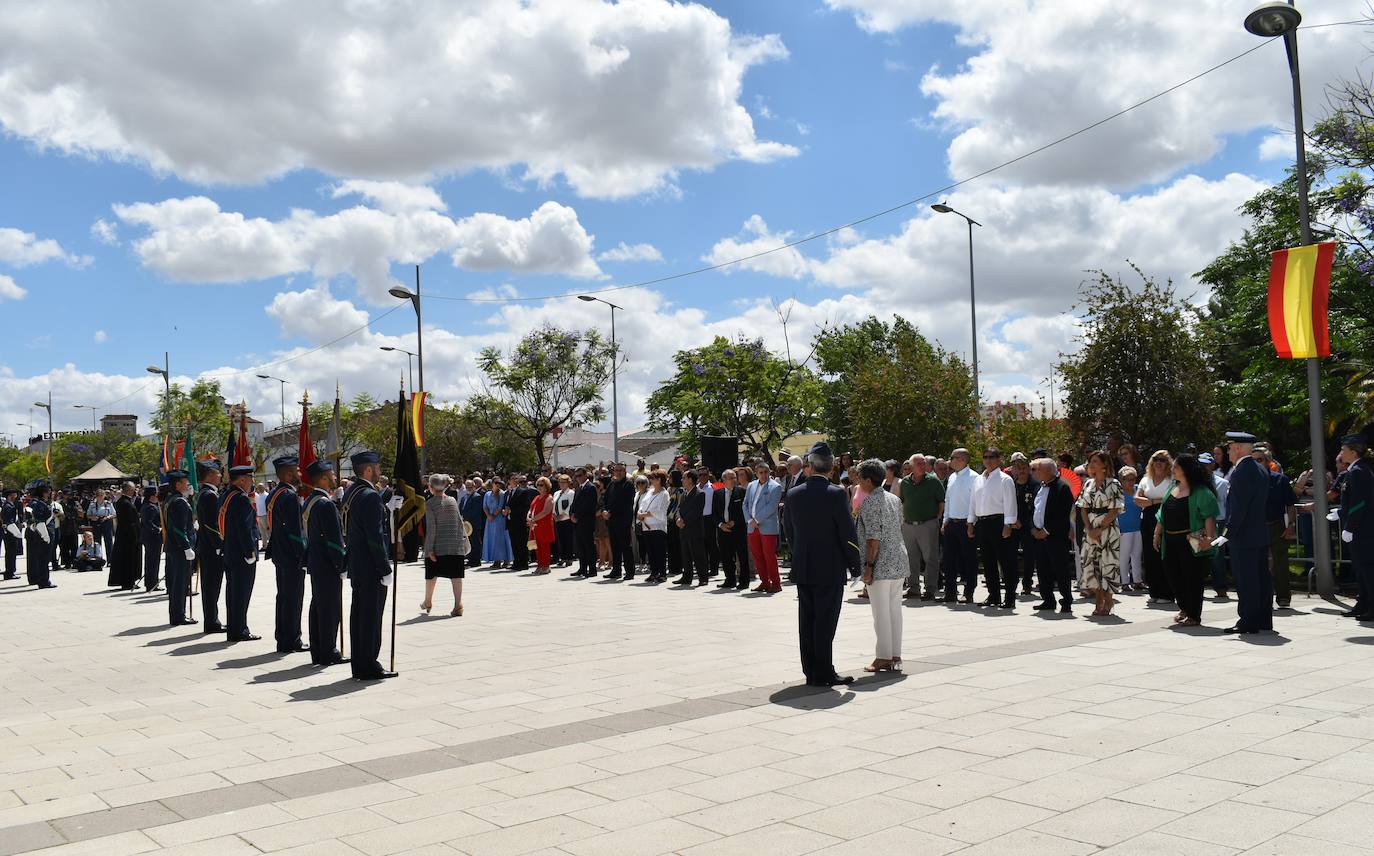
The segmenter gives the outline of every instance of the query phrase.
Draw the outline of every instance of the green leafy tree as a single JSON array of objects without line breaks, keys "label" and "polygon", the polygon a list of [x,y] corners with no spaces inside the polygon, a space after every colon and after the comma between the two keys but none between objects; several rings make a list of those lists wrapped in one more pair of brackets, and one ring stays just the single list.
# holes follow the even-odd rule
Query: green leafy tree
[{"label": "green leafy tree", "polygon": [[982,424],[977,431],[971,433],[962,445],[972,450],[994,446],[1003,451],[1005,457],[1016,450],[1027,454],[1035,448],[1045,448],[1054,454],[1073,445],[1070,431],[1065,419],[1051,416],[1045,401],[1041,397],[1037,407],[1032,407],[1027,415],[1022,415],[1017,410],[1009,408]]},{"label": "green leafy tree", "polygon": [[[1371,182],[1374,178],[1374,98],[1366,81],[1349,82],[1333,89],[1329,113],[1309,134],[1309,192],[1313,241],[1338,241],[1331,277],[1328,321],[1332,356],[1322,361],[1322,400],[1328,440],[1374,419],[1374,228]],[[1304,458],[1301,452],[1309,448],[1306,361],[1278,359],[1268,331],[1267,298],[1271,251],[1301,244],[1298,214],[1298,176],[1291,170],[1286,180],[1257,194],[1239,209],[1251,220],[1243,236],[1198,274],[1213,290],[1203,324],[1210,363],[1218,368],[1221,410],[1266,436],[1286,458]]]},{"label": "green leafy tree", "polygon": [[1189,441],[1207,446],[1219,431],[1215,374],[1204,352],[1195,309],[1178,295],[1172,282],[1159,283],[1132,264],[1142,284],[1136,289],[1103,271],[1081,285],[1077,307],[1082,313],[1079,351],[1061,359],[1058,369],[1064,379],[1068,428],[1081,445],[1094,449],[1114,438],[1142,449],[1180,449]]},{"label": "green leafy tree", "polygon": [[815,338],[816,363],[825,379],[824,428],[837,452],[843,450],[886,459],[906,457],[915,452],[945,454],[973,429],[976,421],[976,404],[970,366],[957,356],[930,342],[907,320],[896,315],[890,323],[871,316],[859,323],[822,330]]},{"label": "green leafy tree", "polygon": [[712,343],[700,348],[679,351],[674,355],[675,373],[655,390],[646,402],[652,428],[677,432],[682,450],[690,456],[699,453],[701,436],[737,436],[745,450],[773,461],[772,452],[789,436],[818,429],[824,389],[816,374],[804,363],[770,353],[761,340],[741,339],[733,341],[717,336]]},{"label": "green leafy tree", "polygon": [[170,413],[170,434],[174,441],[191,431],[196,449],[193,457],[200,458],[207,454],[223,455],[225,438],[229,427],[229,419],[225,409],[219,380],[196,380],[188,390],[177,384],[171,384],[169,400],[166,393],[159,393],[157,406],[152,415],[152,428],[161,435],[165,430],[166,416]]},{"label": "green leafy tree", "polygon": [[601,401],[617,350],[594,330],[582,332],[546,325],[525,335],[507,357],[494,347],[483,349],[476,362],[486,377],[486,390],[469,398],[467,410],[487,428],[505,433],[529,443],[541,467],[545,459],[545,440],[555,427],[578,427],[604,420],[606,413]]},{"label": "green leafy tree", "polygon": [[47,471],[43,455],[37,454],[21,453],[6,464],[0,472],[0,480],[8,487],[15,487],[22,490],[27,483],[35,479],[47,477]]}]

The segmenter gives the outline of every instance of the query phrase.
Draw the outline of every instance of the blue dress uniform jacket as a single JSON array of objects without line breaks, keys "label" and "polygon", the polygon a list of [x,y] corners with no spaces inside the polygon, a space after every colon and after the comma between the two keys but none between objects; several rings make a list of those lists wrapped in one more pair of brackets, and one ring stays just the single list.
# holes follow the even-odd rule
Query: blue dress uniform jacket
[{"label": "blue dress uniform jacket", "polygon": [[788,492],[784,505],[784,524],[792,554],[792,577],[798,592],[800,652],[803,672],[809,682],[827,682],[837,674],[833,664],[833,641],[842,604],[846,573],[857,575],[861,569],[858,540],[846,492],[822,476],[812,476]]},{"label": "blue dress uniform jacket", "polygon": [[200,487],[196,502],[196,516],[198,523],[195,539],[197,560],[199,566],[202,609],[206,632],[215,632],[222,628],[220,621],[218,604],[224,580],[222,557],[222,539],[218,526],[219,494],[214,485],[206,484]]},{"label": "blue dress uniform jacket", "polygon": [[1238,604],[1238,627],[1243,631],[1272,630],[1273,581],[1268,566],[1268,529],[1266,519],[1266,507],[1270,484],[1269,474],[1262,465],[1249,456],[1235,464],[1229,476],[1230,488],[1228,496],[1228,523],[1226,533],[1230,546],[1232,569],[1236,585]]},{"label": "blue dress uniform jacket", "polygon": [[382,627],[387,590],[382,581],[391,571],[390,559],[391,545],[386,523],[386,510],[381,496],[373,486],[360,478],[349,487],[342,500],[347,554],[347,567],[353,596],[350,613],[351,669],[354,678],[374,678],[384,672],[379,660],[382,642]]},{"label": "blue dress uniform jacket", "polygon": [[[47,588],[52,585],[50,578],[52,549],[56,546],[56,528],[53,523],[51,508],[46,501],[34,499],[28,504],[29,524],[26,530],[26,577],[29,584]],[[49,537],[45,540],[40,531],[44,529]]]},{"label": "blue dress uniform jacket", "polygon": [[342,576],[346,573],[347,561],[339,509],[326,491],[316,488],[309,497],[302,512],[302,520],[306,535],[306,566],[311,580],[311,598],[308,611],[308,631],[312,662],[318,665],[327,665],[338,661],[340,656],[333,641],[338,636],[342,610]]},{"label": "blue dress uniform jacket", "polygon": [[218,518],[222,537],[222,553],[226,587],[226,602],[228,638],[233,641],[243,640],[252,635],[247,624],[247,614],[256,577],[257,544],[255,502],[236,487],[230,487],[221,499]]},{"label": "blue dress uniform jacket", "polygon": [[1374,467],[1368,458],[1361,458],[1350,465],[1341,486],[1340,503],[1340,522],[1342,531],[1351,533],[1352,541],[1343,543],[1344,551],[1349,555],[1359,588],[1359,597],[1352,611],[1357,615],[1368,615],[1374,612]]},{"label": "blue dress uniform jacket", "polygon": [[163,512],[164,521],[163,540],[166,557],[165,577],[168,594],[169,623],[174,626],[186,623],[186,605],[190,589],[192,562],[186,558],[186,551],[193,549],[195,535],[193,513],[188,500],[180,494],[174,494],[165,502]]},{"label": "blue dress uniform jacket", "polygon": [[304,598],[306,541],[303,534],[301,504],[297,490],[289,484],[279,484],[267,499],[269,533],[267,551],[274,565],[277,589],[275,607],[274,636],[278,652],[289,653],[302,649],[301,618]]},{"label": "blue dress uniform jacket", "polygon": [[22,529],[18,505],[6,499],[0,501],[0,529],[3,529],[3,543],[5,556],[4,575],[5,579],[13,579],[17,574],[17,557],[23,554],[23,539],[12,534],[9,530],[9,526],[13,525]]}]

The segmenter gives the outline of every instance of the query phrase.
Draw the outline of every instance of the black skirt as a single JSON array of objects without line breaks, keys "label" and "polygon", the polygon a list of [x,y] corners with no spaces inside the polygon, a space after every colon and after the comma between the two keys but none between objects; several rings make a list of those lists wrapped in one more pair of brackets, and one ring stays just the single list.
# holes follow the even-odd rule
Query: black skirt
[{"label": "black skirt", "polygon": [[425,556],[425,580],[438,578],[459,579],[465,578],[466,557],[461,555],[439,555],[436,560]]}]

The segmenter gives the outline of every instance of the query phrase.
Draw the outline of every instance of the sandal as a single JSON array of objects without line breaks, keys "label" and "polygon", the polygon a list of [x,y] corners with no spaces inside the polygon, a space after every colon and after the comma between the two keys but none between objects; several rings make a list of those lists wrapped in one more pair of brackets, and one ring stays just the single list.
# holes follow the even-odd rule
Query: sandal
[{"label": "sandal", "polygon": [[891,670],[900,672],[902,669],[902,661],[900,657],[894,657],[891,661]]},{"label": "sandal", "polygon": [[876,673],[891,670],[893,666],[893,660],[875,659],[871,665],[864,667],[864,671],[870,673]]},{"label": "sandal", "polygon": [[453,610],[450,614],[451,616],[456,617],[462,616],[464,613],[464,608],[462,604],[457,604]]}]

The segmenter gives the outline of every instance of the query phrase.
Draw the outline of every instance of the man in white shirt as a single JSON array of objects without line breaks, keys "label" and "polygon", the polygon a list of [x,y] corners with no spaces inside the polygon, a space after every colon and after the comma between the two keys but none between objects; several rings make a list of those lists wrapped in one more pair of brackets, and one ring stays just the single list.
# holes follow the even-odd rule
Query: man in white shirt
[{"label": "man in white shirt", "polygon": [[[1015,480],[1002,470],[1002,456],[997,448],[988,448],[983,455],[984,473],[976,479],[972,493],[967,531],[977,546],[983,566],[989,597],[981,605],[986,607],[1014,609],[1016,589],[1015,543],[1012,539],[1013,530],[1019,527]],[[1002,596],[1002,582],[1006,583],[1005,600]]]},{"label": "man in white shirt", "polygon": [[269,492],[266,486],[260,483],[256,487],[254,494],[255,511],[258,531],[260,538],[259,550],[265,552],[270,535],[267,525],[267,503]]},{"label": "man in white shirt", "polygon": [[944,585],[944,603],[954,603],[959,583],[963,584],[962,603],[972,603],[977,571],[974,543],[970,521],[973,491],[979,477],[969,468],[970,452],[960,447],[952,452],[949,462],[950,473],[946,482],[944,515],[941,528],[943,543],[942,553]]}]

